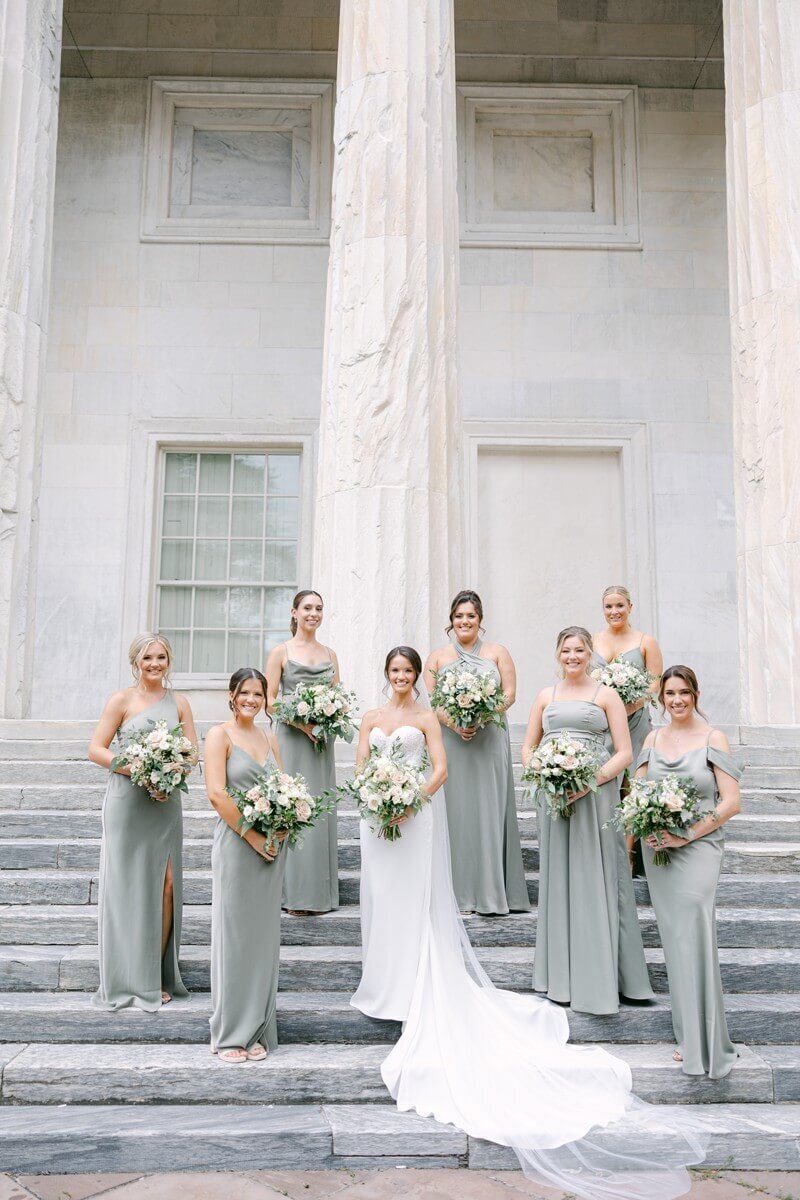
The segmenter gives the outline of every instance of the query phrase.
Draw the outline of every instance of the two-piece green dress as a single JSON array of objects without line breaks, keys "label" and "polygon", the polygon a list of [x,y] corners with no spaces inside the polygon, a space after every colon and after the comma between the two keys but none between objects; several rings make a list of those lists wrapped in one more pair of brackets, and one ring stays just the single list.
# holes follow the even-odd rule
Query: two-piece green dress
[{"label": "two-piece green dress", "polygon": [[[545,793],[538,793],[540,878],[533,988],[557,1002],[570,1004],[573,1010],[595,1014],[618,1013],[620,995],[633,1000],[653,999],[625,846],[611,822],[619,795],[618,777],[576,801],[571,818],[550,817]],[[555,686],[552,699],[543,711],[543,742],[564,733],[592,747],[600,767],[611,758],[607,744],[608,724],[604,709],[593,701],[557,701]]]},{"label": "two-piece green dress", "polygon": [[[322,912],[337,909],[339,904],[338,881],[338,839],[336,809],[323,817],[306,833],[302,845],[288,850],[284,881],[283,907],[292,910]],[[303,775],[312,796],[317,797],[326,789],[335,787],[335,756],[333,739],[322,751],[317,750],[305,732],[279,721],[277,734],[284,772]],[[281,692],[286,696],[302,684],[331,684],[336,670],[332,662],[308,665],[287,658],[282,669]]]},{"label": "two-piece green dress", "polygon": [[[493,724],[484,726],[467,742],[447,726],[442,728],[449,772],[445,792],[454,889],[459,909],[487,914],[506,914],[510,911],[528,911],[530,907],[523,865],[517,816],[509,731],[507,724],[502,728]],[[493,674],[500,687],[500,674],[495,661],[479,657],[482,641],[478,640],[473,653],[454,642],[460,661],[476,672]]]},{"label": "two-piece green dress", "polygon": [[[100,985],[92,1000],[93,1005],[107,1011],[133,1006],[152,1013],[160,1008],[162,989],[174,997],[187,996],[178,967],[182,913],[182,854],[183,826],[181,792],[176,790],[164,801],[153,800],[145,789],[133,784],[129,777],[111,771],[103,804],[98,914],[98,933]],[[170,728],[180,723],[175,699],[169,692],[163,698],[126,722],[117,733],[127,735],[147,731],[150,724],[164,719]],[[173,884],[173,926],[163,959],[161,953],[164,884],[167,865],[171,863]]]},{"label": "two-piece green dress", "polygon": [[[220,817],[216,823],[212,845],[211,1014],[210,1023],[212,1049],[250,1048],[259,1042],[272,1051],[277,1047],[276,1002],[279,969],[281,898],[287,851],[282,847],[272,863],[257,852]],[[226,786],[230,789],[250,789],[270,767],[270,755],[262,765],[233,743],[226,767]]]},{"label": "two-piece green dress", "polygon": [[[644,862],[650,896],[658,924],[668,978],[675,1040],[683,1059],[682,1070],[689,1075],[707,1074],[714,1079],[723,1078],[731,1069],[738,1055],[727,1030],[716,939],[715,897],[724,851],[724,834],[720,828],[679,848],[669,850],[670,864],[665,867],[653,865],[654,850],[642,842]],[[713,766],[739,781],[741,774],[730,755],[706,744],[685,753],[676,760],[665,760],[654,745],[641,751],[637,765],[647,764],[647,779],[659,780],[671,774],[691,778],[699,792],[701,813],[713,809],[719,797]]]}]

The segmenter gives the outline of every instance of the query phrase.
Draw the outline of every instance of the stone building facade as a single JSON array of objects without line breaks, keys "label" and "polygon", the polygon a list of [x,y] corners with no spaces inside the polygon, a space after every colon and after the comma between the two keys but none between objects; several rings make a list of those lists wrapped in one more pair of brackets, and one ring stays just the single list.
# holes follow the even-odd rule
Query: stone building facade
[{"label": "stone building facade", "polygon": [[7,0],[0,23],[0,401],[3,411],[0,649],[5,663],[4,716],[88,718],[127,676],[126,643],[142,627],[168,630],[179,653],[178,679],[205,718],[218,715],[226,674],[286,635],[290,594],[313,581],[328,602],[326,633],[366,703],[373,701],[387,645],[412,640],[424,651],[441,640],[450,593],[467,583],[483,593],[491,637],[508,643],[520,669],[519,722],[533,691],[552,677],[551,643],[563,623],[599,628],[601,587],[624,581],[635,595],[635,623],[658,636],[668,660],[694,665],[715,722],[794,723],[800,720],[796,471],[797,373],[800,18],[793,0],[454,0],[235,0],[63,0]]}]

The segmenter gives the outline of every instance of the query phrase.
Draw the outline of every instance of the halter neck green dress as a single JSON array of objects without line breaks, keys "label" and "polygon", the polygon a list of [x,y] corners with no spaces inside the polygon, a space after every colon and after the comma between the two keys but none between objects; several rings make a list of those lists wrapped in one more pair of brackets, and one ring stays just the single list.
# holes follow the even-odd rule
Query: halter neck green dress
[{"label": "halter neck green dress", "polygon": [[[283,907],[293,910],[323,912],[338,909],[338,838],[336,810],[320,819],[305,835],[302,845],[288,850],[284,881]],[[335,787],[335,744],[332,740],[322,752],[318,751],[304,732],[280,721],[277,726],[277,734],[284,772],[303,775],[312,795],[317,798],[324,790]],[[281,694],[290,694],[301,684],[331,683],[336,670],[331,661],[310,666],[287,658],[282,669]]]},{"label": "halter neck green dress", "polygon": [[[178,966],[182,913],[182,851],[183,829],[181,792],[175,790],[165,802],[154,801],[144,789],[133,784],[128,776],[110,772],[102,812],[102,834],[98,907],[99,988],[91,1000],[94,1006],[109,1011],[131,1006],[150,1012],[160,1009],[162,988],[176,999],[187,995]],[[122,725],[117,736],[147,730],[150,723],[165,719],[170,729],[180,722],[173,694],[168,693],[160,700]],[[170,861],[172,866],[174,915],[172,932],[162,961],[161,953],[164,876]]]},{"label": "halter neck green dress", "polygon": [[[669,850],[670,863],[666,868],[653,865],[654,851],[643,841],[642,848],[648,886],[659,929],[668,978],[675,1040],[683,1059],[682,1071],[689,1075],[707,1074],[714,1080],[728,1075],[738,1055],[727,1030],[716,938],[715,898],[724,850],[724,831],[718,828],[682,847]],[[690,776],[701,795],[700,809],[703,813],[713,808],[719,799],[714,769],[715,765],[738,782],[742,775],[729,754],[704,744],[670,762],[661,756],[655,746],[641,750],[637,765],[647,764],[647,779],[660,780],[669,775]]]},{"label": "halter neck green dress", "polygon": [[[619,994],[636,1001],[653,999],[624,844],[610,822],[619,798],[618,777],[576,801],[571,819],[551,818],[544,793],[538,795],[540,878],[533,988],[559,1003],[569,1003],[573,1010],[594,1014],[611,1014],[619,1012]],[[543,742],[565,732],[593,748],[601,767],[610,757],[607,741],[608,725],[604,710],[593,701],[556,701],[556,686],[543,714]]]},{"label": "halter neck green dress", "polygon": [[[277,1047],[276,1006],[280,945],[281,897],[287,852],[283,846],[272,863],[262,857],[221,818],[216,819],[212,850],[211,996],[212,1004],[210,1027],[212,1049],[250,1048],[259,1042],[272,1051]],[[260,776],[274,767],[270,754],[263,765],[233,743],[226,767],[226,787],[246,789],[254,786]]]},{"label": "halter neck green dress", "polygon": [[[644,742],[652,727],[652,718],[651,705],[648,701],[643,707],[628,715],[628,723],[632,746],[633,758],[633,763],[636,763]],[[638,647],[634,647],[615,656],[613,660],[608,660],[597,651],[593,651],[590,667],[593,668],[609,666],[610,662],[626,660],[643,671],[647,670],[642,647],[644,634]]]},{"label": "halter neck green dress", "polygon": [[[447,727],[442,728],[447,759],[448,775],[445,791],[454,890],[460,910],[491,914],[529,911],[530,905],[525,878],[517,817],[509,730],[507,724],[502,728],[493,724],[481,728],[469,742]],[[493,674],[500,685],[500,673],[495,661],[480,657],[481,641],[477,642],[474,651],[467,651],[454,639],[453,644],[460,661],[479,673]]]}]

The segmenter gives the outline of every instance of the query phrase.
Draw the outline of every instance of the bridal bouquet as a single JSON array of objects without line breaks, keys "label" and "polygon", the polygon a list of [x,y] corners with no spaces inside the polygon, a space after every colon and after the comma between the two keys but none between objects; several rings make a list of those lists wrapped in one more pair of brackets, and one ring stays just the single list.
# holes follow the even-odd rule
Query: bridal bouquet
[{"label": "bridal bouquet", "polygon": [[594,754],[584,743],[565,734],[561,734],[541,743],[532,754],[521,776],[523,782],[529,785],[529,794],[540,791],[546,794],[549,815],[554,819],[572,817],[575,805],[569,802],[569,795],[589,790],[593,792],[597,790],[596,778],[598,763]]},{"label": "bridal bouquet", "polygon": [[429,796],[423,791],[424,767],[412,767],[404,759],[402,747],[396,741],[381,753],[374,746],[369,758],[355,775],[337,789],[338,793],[354,799],[362,816],[379,836],[393,842],[401,837],[400,826],[391,822],[404,815],[409,806],[417,814],[429,801]]},{"label": "bridal bouquet", "polygon": [[312,797],[302,776],[291,776],[276,769],[260,776],[250,789],[227,789],[241,815],[237,830],[244,832],[254,829],[271,840],[279,833],[286,833],[285,841],[290,846],[295,846],[301,841],[303,833],[314,825],[320,817],[331,811],[334,805],[332,800]]},{"label": "bridal bouquet", "polygon": [[188,792],[187,778],[197,762],[197,752],[189,739],[185,737],[180,723],[171,729],[165,720],[155,722],[151,720],[146,728],[121,738],[121,749],[111,762],[111,770],[115,771],[124,766],[130,766],[132,783],[145,789],[153,800],[164,799],[175,791]]},{"label": "bridal bouquet", "polygon": [[649,673],[626,660],[615,660],[605,666],[596,668],[591,671],[592,678],[616,691],[623,703],[627,705],[635,702],[640,699],[652,699],[650,688],[654,678]]},{"label": "bridal bouquet", "polygon": [[505,727],[504,712],[507,698],[492,673],[472,670],[465,664],[458,662],[434,671],[435,685],[431,698],[431,708],[444,712],[456,728],[464,729],[491,724]]},{"label": "bridal bouquet", "polygon": [[301,684],[293,692],[281,697],[276,701],[274,709],[277,718],[287,724],[310,725],[313,732],[315,749],[320,752],[324,751],[329,741],[339,738],[351,743],[355,733],[355,726],[351,718],[356,702],[355,694],[348,691],[340,684]]},{"label": "bridal bouquet", "polygon": [[[668,774],[663,780],[631,779],[627,794],[623,796],[617,807],[616,822],[627,834],[644,839],[654,833],[659,840],[660,833],[665,830],[678,837],[685,837],[687,828],[696,820],[700,797],[697,789],[691,778]],[[668,866],[670,861],[668,852],[664,848],[654,851],[653,865]]]}]

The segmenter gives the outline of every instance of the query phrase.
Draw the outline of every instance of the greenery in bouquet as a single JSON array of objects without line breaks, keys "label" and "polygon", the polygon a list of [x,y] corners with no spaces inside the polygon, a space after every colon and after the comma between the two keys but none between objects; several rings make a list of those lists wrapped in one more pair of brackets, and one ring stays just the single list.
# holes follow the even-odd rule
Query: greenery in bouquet
[{"label": "greenery in bouquet", "polygon": [[504,728],[507,699],[493,673],[474,670],[464,663],[458,662],[446,666],[434,672],[435,686],[431,698],[432,708],[443,712],[457,729],[466,729],[494,724]]},{"label": "greenery in bouquet", "polygon": [[650,689],[654,678],[650,673],[623,659],[619,659],[592,670],[591,675],[597,681],[613,689],[626,706],[642,699],[652,701],[653,697]]},{"label": "greenery in bouquet", "polygon": [[121,751],[112,759],[111,770],[116,771],[125,766],[130,767],[130,776],[132,783],[145,789],[153,800],[164,800],[176,791],[181,792],[188,791],[187,779],[197,762],[197,751],[185,734],[180,724],[170,728],[166,721],[150,721],[145,728],[126,735],[118,736]]},{"label": "greenery in bouquet", "polygon": [[285,842],[292,847],[301,842],[303,834],[334,807],[334,799],[326,797],[312,797],[302,775],[293,776],[275,769],[261,775],[249,789],[227,789],[241,815],[238,828],[241,833],[254,829],[271,841],[280,833],[286,833]]},{"label": "greenery in bouquet", "polygon": [[[621,799],[617,807],[615,822],[629,835],[643,840],[654,834],[659,842],[662,831],[666,831],[677,837],[685,838],[688,827],[697,819],[700,797],[697,789],[691,778],[670,774],[660,780],[634,779],[630,781],[629,790]],[[653,861],[655,866],[669,866],[670,859],[666,848],[655,849]]]},{"label": "greenery in bouquet", "polygon": [[407,814],[407,809],[417,814],[431,799],[423,789],[425,761],[420,768],[410,766],[404,759],[402,746],[395,741],[387,749],[380,751],[375,746],[360,770],[337,789],[338,796],[354,799],[361,815],[379,836],[391,841],[401,838],[401,827],[397,820]]},{"label": "greenery in bouquet", "polygon": [[331,684],[301,684],[292,692],[277,699],[274,709],[277,719],[287,724],[311,727],[315,748],[320,752],[324,751],[329,742],[337,738],[351,743],[357,730],[351,717],[356,705],[355,694],[345,689],[341,683]]},{"label": "greenery in bouquet", "polygon": [[529,793],[542,792],[546,796],[548,812],[552,819],[570,819],[574,812],[574,804],[569,797],[587,791],[596,791],[598,786],[596,779],[599,764],[595,755],[582,741],[563,734],[542,741],[531,755],[522,775],[522,781],[528,785]]}]

